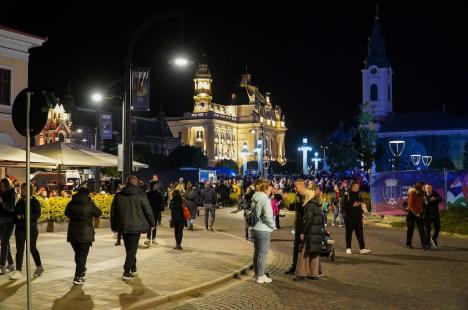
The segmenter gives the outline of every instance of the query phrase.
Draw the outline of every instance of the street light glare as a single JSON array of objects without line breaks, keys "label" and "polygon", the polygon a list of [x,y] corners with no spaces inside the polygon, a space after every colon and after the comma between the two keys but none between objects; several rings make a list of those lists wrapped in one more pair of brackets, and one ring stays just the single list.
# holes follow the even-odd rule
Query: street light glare
[{"label": "street light glare", "polygon": [[91,97],[94,102],[101,102],[103,99],[103,95],[99,93],[94,93]]},{"label": "street light glare", "polygon": [[84,131],[81,129],[77,129],[77,133],[82,133]]},{"label": "street light glare", "polygon": [[175,59],[174,62],[175,65],[181,67],[186,66],[188,64],[188,60],[185,58],[179,57]]}]

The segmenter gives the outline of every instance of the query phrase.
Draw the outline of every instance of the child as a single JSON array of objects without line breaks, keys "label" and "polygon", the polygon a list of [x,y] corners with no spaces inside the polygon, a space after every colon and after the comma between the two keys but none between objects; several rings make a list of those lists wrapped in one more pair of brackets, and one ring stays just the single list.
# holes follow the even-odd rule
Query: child
[{"label": "child", "polygon": [[324,222],[324,226],[327,227],[327,216],[329,209],[329,204],[327,200],[327,196],[323,195],[322,196],[322,207]]}]

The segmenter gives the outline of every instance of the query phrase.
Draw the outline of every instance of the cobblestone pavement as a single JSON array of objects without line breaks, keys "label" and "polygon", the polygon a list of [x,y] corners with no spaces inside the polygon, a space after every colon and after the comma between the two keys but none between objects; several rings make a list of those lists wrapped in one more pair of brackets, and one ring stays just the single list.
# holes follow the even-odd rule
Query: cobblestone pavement
[{"label": "cobblestone pavement", "polygon": [[[41,254],[45,271],[44,275],[33,280],[33,309],[60,309],[73,310],[125,308],[135,302],[154,297],[166,295],[175,291],[192,287],[204,282],[214,280],[242,267],[251,260],[251,244],[230,235],[208,232],[198,229],[194,232],[184,231],[183,251],[174,250],[173,230],[164,227],[158,231],[159,247],[143,248],[143,239],[140,241],[142,246],[138,251],[137,262],[139,276],[131,282],[125,282],[121,280],[125,250],[123,246],[118,247],[114,246],[113,234],[107,229],[98,229],[96,237],[96,241],[89,253],[87,279],[85,286],[73,286],[72,281],[74,270],[73,253],[70,246],[66,241],[66,233],[49,233],[39,235],[38,248]],[[25,277],[18,281],[8,281],[8,274],[0,277],[0,310],[21,310],[26,308],[26,292]],[[11,252],[16,253],[14,247]]]},{"label": "cobblestone pavement", "polygon": [[[215,290],[190,298],[163,305],[164,309],[293,309],[468,309],[468,239],[440,236],[440,249],[427,251],[416,248],[411,250],[404,247],[405,231],[400,229],[381,228],[365,225],[365,235],[367,247],[373,250],[371,255],[344,255],[344,228],[329,227],[336,242],[337,257],[334,263],[323,260],[324,279],[317,281],[294,282],[291,277],[283,273],[290,267],[292,247],[292,216],[287,216],[281,229],[273,233],[271,247],[274,253],[268,270],[273,278],[273,283],[260,285],[253,283],[252,274],[243,277]],[[242,236],[243,230],[241,215],[231,213],[233,209],[224,209],[217,213],[217,229]],[[357,242],[353,238],[353,251],[358,251]]]}]

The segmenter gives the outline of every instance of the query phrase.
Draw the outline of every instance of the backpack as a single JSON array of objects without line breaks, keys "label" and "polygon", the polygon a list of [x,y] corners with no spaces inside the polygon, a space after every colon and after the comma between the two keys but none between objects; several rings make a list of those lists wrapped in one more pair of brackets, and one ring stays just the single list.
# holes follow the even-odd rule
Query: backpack
[{"label": "backpack", "polygon": [[183,215],[185,219],[186,221],[187,219],[187,221],[191,219],[191,217],[190,210],[189,210],[187,202],[183,198],[181,205],[181,207],[183,211]]},{"label": "backpack", "polygon": [[248,226],[253,227],[258,223],[260,219],[258,215],[257,214],[256,207],[253,205],[251,205],[250,209],[246,210],[246,212],[245,219],[248,225]]}]

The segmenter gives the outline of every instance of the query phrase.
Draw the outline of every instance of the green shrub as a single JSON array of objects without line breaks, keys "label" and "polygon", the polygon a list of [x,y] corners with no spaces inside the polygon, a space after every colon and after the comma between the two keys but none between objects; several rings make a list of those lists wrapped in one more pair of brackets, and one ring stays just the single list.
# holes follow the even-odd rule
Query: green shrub
[{"label": "green shrub", "polygon": [[453,233],[463,234],[468,235],[468,208],[464,207],[454,207],[448,209],[441,212],[441,230],[446,232]]}]

